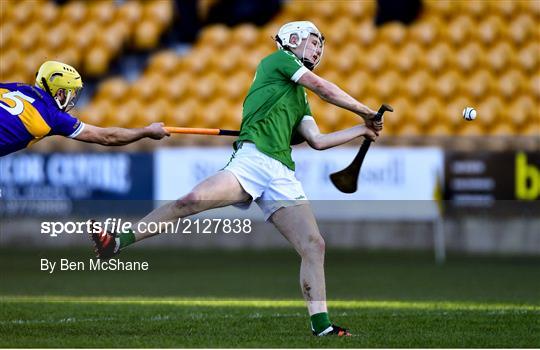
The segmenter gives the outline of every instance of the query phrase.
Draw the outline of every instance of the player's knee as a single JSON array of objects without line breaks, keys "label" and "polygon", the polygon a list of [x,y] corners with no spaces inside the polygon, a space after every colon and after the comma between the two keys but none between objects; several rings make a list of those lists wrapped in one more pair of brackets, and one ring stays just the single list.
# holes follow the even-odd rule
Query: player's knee
[{"label": "player's knee", "polygon": [[187,194],[181,198],[175,201],[175,208],[178,209],[184,209],[188,208],[195,209],[200,205],[202,199],[200,194],[196,191],[192,191]]},{"label": "player's knee", "polygon": [[309,235],[308,242],[302,251],[303,257],[313,259],[318,259],[324,257],[325,249],[325,242],[321,235],[317,234],[318,235]]}]

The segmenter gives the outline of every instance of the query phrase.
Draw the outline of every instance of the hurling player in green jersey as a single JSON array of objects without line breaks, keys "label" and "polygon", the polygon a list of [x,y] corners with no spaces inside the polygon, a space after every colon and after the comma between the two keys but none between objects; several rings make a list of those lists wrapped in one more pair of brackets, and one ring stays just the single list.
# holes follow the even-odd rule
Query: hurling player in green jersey
[{"label": "hurling player in green jersey", "polygon": [[[323,54],[324,38],[313,23],[306,21],[288,23],[281,27],[276,37],[278,50],[263,59],[257,67],[254,80],[245,100],[240,135],[234,145],[235,150],[228,164],[221,171],[201,182],[181,198],[155,209],[138,223],[174,221],[213,208],[253,201],[259,205],[265,216],[293,246],[301,257],[300,284],[310,317],[312,333],[319,336],[333,335],[342,336],[351,335],[347,329],[334,325],[329,318],[326,302],[324,263],[325,244],[301,184],[296,178],[294,172],[295,166],[291,156],[291,144],[303,139],[313,148],[321,150],[340,145],[362,136],[375,141],[383,123],[374,121],[376,112],[361,103],[330,82],[311,72],[320,61]],[[312,115],[304,88],[312,91],[325,101],[355,113],[363,119],[364,123],[347,129],[327,134],[321,133]],[[99,258],[106,259],[112,257],[128,245],[156,234],[147,232],[135,232],[130,230],[116,237],[102,231],[92,235]]]}]

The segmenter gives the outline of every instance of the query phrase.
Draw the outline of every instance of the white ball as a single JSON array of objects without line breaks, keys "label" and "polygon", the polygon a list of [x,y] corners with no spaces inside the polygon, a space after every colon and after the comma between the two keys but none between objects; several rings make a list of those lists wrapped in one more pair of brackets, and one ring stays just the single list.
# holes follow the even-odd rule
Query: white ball
[{"label": "white ball", "polygon": [[471,121],[475,119],[477,114],[475,109],[471,107],[466,107],[463,111],[463,118],[468,121]]}]

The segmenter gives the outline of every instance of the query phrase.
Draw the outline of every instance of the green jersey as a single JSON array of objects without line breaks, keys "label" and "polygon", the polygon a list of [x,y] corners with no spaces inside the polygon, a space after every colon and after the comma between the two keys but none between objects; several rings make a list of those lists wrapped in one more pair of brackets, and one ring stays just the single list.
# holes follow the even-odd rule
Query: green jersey
[{"label": "green jersey", "polygon": [[311,111],[307,99],[307,95],[303,87],[296,83],[307,70],[294,54],[288,51],[278,50],[263,59],[257,68],[254,80],[244,101],[243,108],[243,116],[239,138],[235,143],[235,150],[239,141],[250,141],[254,143],[259,151],[279,161],[292,170],[296,168],[291,156],[291,139],[293,134],[304,116],[311,116]]}]

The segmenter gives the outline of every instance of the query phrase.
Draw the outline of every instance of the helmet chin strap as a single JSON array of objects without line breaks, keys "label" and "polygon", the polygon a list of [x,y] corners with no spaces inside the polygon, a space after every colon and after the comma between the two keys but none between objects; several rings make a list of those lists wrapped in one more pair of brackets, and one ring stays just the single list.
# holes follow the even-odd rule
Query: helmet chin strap
[{"label": "helmet chin strap", "polygon": [[307,40],[306,42],[302,53],[302,57],[301,60],[305,67],[309,69],[311,71],[315,68],[315,64],[314,64],[308,60],[305,56],[305,53],[307,45]]},{"label": "helmet chin strap", "polygon": [[61,110],[65,110],[70,101],[72,92],[71,90],[68,90],[64,104],[61,103],[58,97],[54,97],[54,99],[56,102],[58,106]]}]

